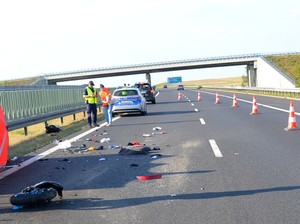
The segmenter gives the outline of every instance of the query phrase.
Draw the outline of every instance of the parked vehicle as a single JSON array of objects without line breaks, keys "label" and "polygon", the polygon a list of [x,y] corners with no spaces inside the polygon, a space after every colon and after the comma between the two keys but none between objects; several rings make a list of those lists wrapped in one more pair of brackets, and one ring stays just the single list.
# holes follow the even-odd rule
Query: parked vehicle
[{"label": "parked vehicle", "polygon": [[154,104],[156,103],[155,95],[155,91],[151,86],[149,83],[148,83],[141,82],[137,83],[133,86],[139,89],[144,97],[145,97],[146,101],[151,101],[153,105]]},{"label": "parked vehicle", "polygon": [[141,113],[142,115],[146,115],[147,111],[147,107],[146,100],[138,88],[128,87],[123,87],[125,88],[116,89],[113,93],[112,95],[114,104],[113,105],[112,111],[113,115],[123,113]]},{"label": "parked vehicle", "polygon": [[163,88],[166,89],[168,88],[167,85],[164,85]]},{"label": "parked vehicle", "polygon": [[178,85],[177,90],[184,90],[184,86],[182,85]]}]

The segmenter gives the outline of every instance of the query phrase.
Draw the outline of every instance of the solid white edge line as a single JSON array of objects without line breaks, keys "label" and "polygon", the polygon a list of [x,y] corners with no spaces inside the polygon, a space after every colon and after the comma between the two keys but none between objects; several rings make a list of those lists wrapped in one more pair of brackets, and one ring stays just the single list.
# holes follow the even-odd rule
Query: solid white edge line
[{"label": "solid white edge line", "polygon": [[199,118],[201,124],[204,125],[206,124],[203,118]]},{"label": "solid white edge line", "polygon": [[[289,110],[279,108],[263,104],[259,103],[256,104],[259,106],[260,106],[271,109],[283,112],[289,113]],[[245,102],[251,104],[254,102],[246,100],[245,100],[238,98],[238,101]],[[226,98],[232,99],[232,97],[224,95],[220,95],[220,94],[218,95]],[[216,94],[212,93],[203,91],[202,92],[209,94],[214,95]],[[295,111],[295,115],[296,115],[300,116],[300,113],[296,112]]]},{"label": "solid white edge line", "polygon": [[219,149],[219,148],[216,143],[215,140],[211,139],[209,139],[209,142],[215,155],[215,157],[220,157],[218,158],[222,157],[223,157],[223,156],[220,150]]},{"label": "solid white edge line", "polygon": [[[0,172],[0,180],[13,173],[27,166],[44,157],[60,149],[61,149],[58,145],[45,151],[19,164],[19,165],[9,169],[2,172]],[[74,142],[90,133],[107,125],[106,121],[105,123],[102,123],[99,127],[95,127],[77,136],[76,136],[69,140],[71,143]],[[116,117],[111,120],[114,121],[120,118],[121,117]]]}]

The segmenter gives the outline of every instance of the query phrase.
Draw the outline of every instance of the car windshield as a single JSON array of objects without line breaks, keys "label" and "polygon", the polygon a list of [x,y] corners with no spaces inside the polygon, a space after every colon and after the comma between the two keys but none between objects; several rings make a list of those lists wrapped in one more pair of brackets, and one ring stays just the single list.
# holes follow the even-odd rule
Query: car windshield
[{"label": "car windshield", "polygon": [[139,88],[143,90],[151,90],[151,86],[148,84],[135,84],[135,87],[138,88]]},{"label": "car windshield", "polygon": [[120,91],[115,91],[114,96],[131,96],[138,95],[138,94],[137,90],[118,90]]}]

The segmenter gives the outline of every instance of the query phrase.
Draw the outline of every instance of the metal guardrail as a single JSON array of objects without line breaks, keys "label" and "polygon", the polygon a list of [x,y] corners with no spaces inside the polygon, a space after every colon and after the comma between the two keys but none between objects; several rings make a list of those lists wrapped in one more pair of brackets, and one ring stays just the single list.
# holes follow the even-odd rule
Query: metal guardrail
[{"label": "metal guardrail", "polygon": [[211,89],[225,90],[236,91],[251,93],[258,93],[266,95],[273,95],[283,97],[289,97],[300,98],[300,88],[286,89],[269,88],[245,87],[239,87],[225,86],[221,87],[209,86],[202,86],[202,88]]},{"label": "metal guardrail", "polygon": [[73,115],[80,112],[84,112],[86,109],[85,105],[80,107],[73,108],[69,109],[66,109],[58,111],[54,111],[49,113],[41,114],[28,117],[19,119],[9,120],[7,123],[7,127],[8,131],[11,131],[22,128],[25,128],[25,136],[27,133],[27,127],[33,125],[40,123],[47,122],[47,121],[61,117],[67,116],[73,114]]},{"label": "metal guardrail", "polygon": [[53,111],[57,111],[66,109],[73,108],[84,105],[83,94],[84,87],[78,86],[24,86],[20,87],[12,86],[0,87],[0,104],[4,110],[5,116],[7,121],[18,119],[34,116],[39,114],[50,113]]}]

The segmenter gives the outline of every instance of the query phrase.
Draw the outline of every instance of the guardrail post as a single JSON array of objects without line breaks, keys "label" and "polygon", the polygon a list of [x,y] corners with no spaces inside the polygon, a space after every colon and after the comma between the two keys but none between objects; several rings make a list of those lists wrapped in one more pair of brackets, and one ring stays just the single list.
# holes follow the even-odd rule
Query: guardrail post
[{"label": "guardrail post", "polygon": [[76,114],[73,114],[73,121],[77,120],[76,119]]},{"label": "guardrail post", "polygon": [[59,118],[61,119],[61,124],[63,124],[63,117]]},{"label": "guardrail post", "polygon": [[24,135],[27,136],[28,134],[28,130],[27,126],[25,127],[24,128]]}]

